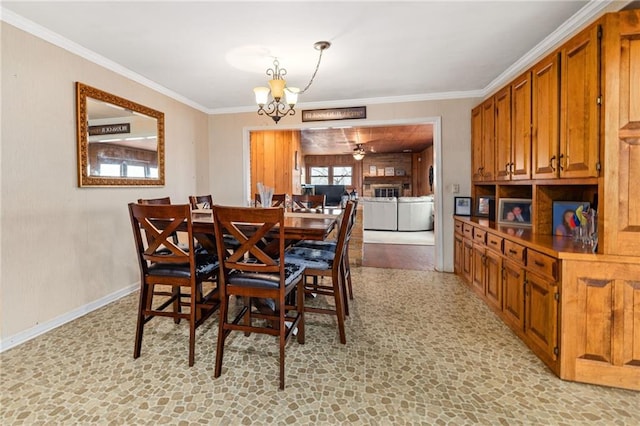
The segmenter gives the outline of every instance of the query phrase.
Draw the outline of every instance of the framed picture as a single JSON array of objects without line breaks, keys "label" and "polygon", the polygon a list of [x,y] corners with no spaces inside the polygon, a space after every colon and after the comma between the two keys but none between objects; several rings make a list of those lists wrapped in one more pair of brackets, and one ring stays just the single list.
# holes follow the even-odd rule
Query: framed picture
[{"label": "framed picture", "polygon": [[471,216],[472,202],[471,197],[454,197],[454,215],[463,216]]},{"label": "framed picture", "polygon": [[507,223],[512,225],[531,226],[532,210],[532,199],[499,198],[498,219],[498,223]]},{"label": "framed picture", "polygon": [[385,171],[384,176],[395,176],[395,174],[394,167],[385,167]]},{"label": "framed picture", "polygon": [[377,167],[374,165],[370,165],[369,168],[369,176],[376,176],[377,172]]},{"label": "framed picture", "polygon": [[587,210],[590,206],[590,202],[568,201],[554,201],[552,207],[553,214],[552,215],[552,231],[554,235],[565,236],[573,236],[573,229],[580,226],[580,221],[576,213],[576,212],[581,205],[583,210]]},{"label": "framed picture", "polygon": [[482,217],[490,217],[490,203],[494,201],[494,196],[483,195],[477,197],[476,202],[475,216]]}]

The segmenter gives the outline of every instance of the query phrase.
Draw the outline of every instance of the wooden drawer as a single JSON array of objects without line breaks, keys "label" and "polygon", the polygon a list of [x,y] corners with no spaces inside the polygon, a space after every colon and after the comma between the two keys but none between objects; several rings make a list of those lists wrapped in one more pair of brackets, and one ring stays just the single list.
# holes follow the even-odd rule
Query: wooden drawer
[{"label": "wooden drawer", "polygon": [[474,240],[476,243],[483,244],[483,246],[486,242],[486,236],[487,232],[486,231],[479,228],[474,228],[473,235]]},{"label": "wooden drawer", "polygon": [[471,239],[473,239],[473,226],[469,224],[464,223],[463,226],[463,234],[466,238]]},{"label": "wooden drawer", "polygon": [[459,221],[456,220],[454,224],[455,228],[455,233],[461,234],[462,236],[463,232],[463,223]]},{"label": "wooden drawer", "polygon": [[497,235],[491,233],[487,233],[486,242],[487,246],[491,249],[500,253],[504,252],[503,251],[503,238]]},{"label": "wooden drawer", "polygon": [[552,257],[533,250],[528,250],[526,254],[527,262],[527,269],[533,272],[535,272],[548,277],[554,280],[558,280],[558,260]]},{"label": "wooden drawer", "polygon": [[521,264],[525,264],[525,259],[526,247],[509,240],[504,240],[504,255],[508,258],[513,260]]}]

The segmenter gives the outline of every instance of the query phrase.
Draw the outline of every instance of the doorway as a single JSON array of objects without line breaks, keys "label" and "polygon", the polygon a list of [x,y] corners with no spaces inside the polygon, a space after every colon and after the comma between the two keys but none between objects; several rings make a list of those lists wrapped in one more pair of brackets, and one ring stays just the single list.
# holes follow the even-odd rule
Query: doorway
[{"label": "doorway", "polygon": [[[432,185],[435,202],[435,213],[434,228],[435,240],[433,257],[436,270],[444,270],[442,224],[443,224],[442,215],[443,192],[440,188],[442,179],[441,162],[442,152],[441,129],[441,117],[430,117],[407,119],[368,121],[364,123],[352,120],[347,120],[336,122],[323,122],[321,126],[337,128],[349,126],[363,128],[377,126],[409,126],[419,124],[429,124],[433,126],[433,173],[428,177]],[[245,200],[250,196],[250,184],[251,180],[250,173],[251,168],[250,161],[250,144],[251,132],[270,130],[274,130],[272,126],[261,126],[257,127],[245,127],[244,132],[244,158]],[[317,124],[303,123],[280,128],[279,130],[301,130],[319,126]]]}]

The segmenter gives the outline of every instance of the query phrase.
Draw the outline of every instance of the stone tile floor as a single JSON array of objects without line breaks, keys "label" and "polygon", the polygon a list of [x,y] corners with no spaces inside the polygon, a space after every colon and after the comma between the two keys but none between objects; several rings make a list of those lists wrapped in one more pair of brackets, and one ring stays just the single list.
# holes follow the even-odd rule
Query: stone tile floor
[{"label": "stone tile floor", "polygon": [[137,296],[133,294],[0,355],[0,425],[65,424],[145,425],[182,424],[260,425],[265,424],[446,425],[640,425],[640,393],[630,391],[562,381],[552,374],[510,330],[452,274],[362,267],[353,269],[355,297],[347,323],[347,345],[339,344],[334,317],[309,313],[305,346],[292,339],[286,351],[286,389],[278,392],[277,343],[273,337],[235,333],[229,338],[221,378],[213,379],[217,319],[212,318],[197,331],[196,364],[189,369],[187,361],[188,330],[185,323],[176,325],[169,319],[157,318],[147,324],[141,357],[137,361],[132,358]]}]

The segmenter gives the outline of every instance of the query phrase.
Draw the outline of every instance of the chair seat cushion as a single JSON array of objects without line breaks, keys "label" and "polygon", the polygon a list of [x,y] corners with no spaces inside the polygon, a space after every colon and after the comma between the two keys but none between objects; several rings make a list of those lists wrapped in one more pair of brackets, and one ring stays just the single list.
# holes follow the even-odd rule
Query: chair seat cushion
[{"label": "chair seat cushion", "polygon": [[[235,270],[230,273],[228,279],[229,284],[237,286],[244,286],[262,288],[272,288],[277,289],[280,284],[280,275],[277,273],[266,273],[244,272]],[[285,260],[285,286],[287,286],[294,282],[303,275],[305,267],[302,263],[291,263]]]},{"label": "chair seat cushion", "polygon": [[301,248],[307,248],[323,250],[333,252],[335,253],[337,245],[337,241],[330,241],[308,240],[302,240],[294,244],[294,247]]},{"label": "chair seat cushion", "polygon": [[[178,264],[157,262],[148,268],[149,275],[160,276],[170,276],[180,278],[190,278],[190,267],[188,263],[182,263]],[[210,254],[203,249],[201,250],[197,250],[195,255],[196,267],[196,278],[212,275],[219,267],[217,256]]]},{"label": "chair seat cushion", "polygon": [[335,253],[330,251],[301,247],[296,247],[295,246],[287,250],[286,260],[292,262],[299,263],[306,266],[307,268],[316,269],[327,270],[332,268],[335,256]]}]

